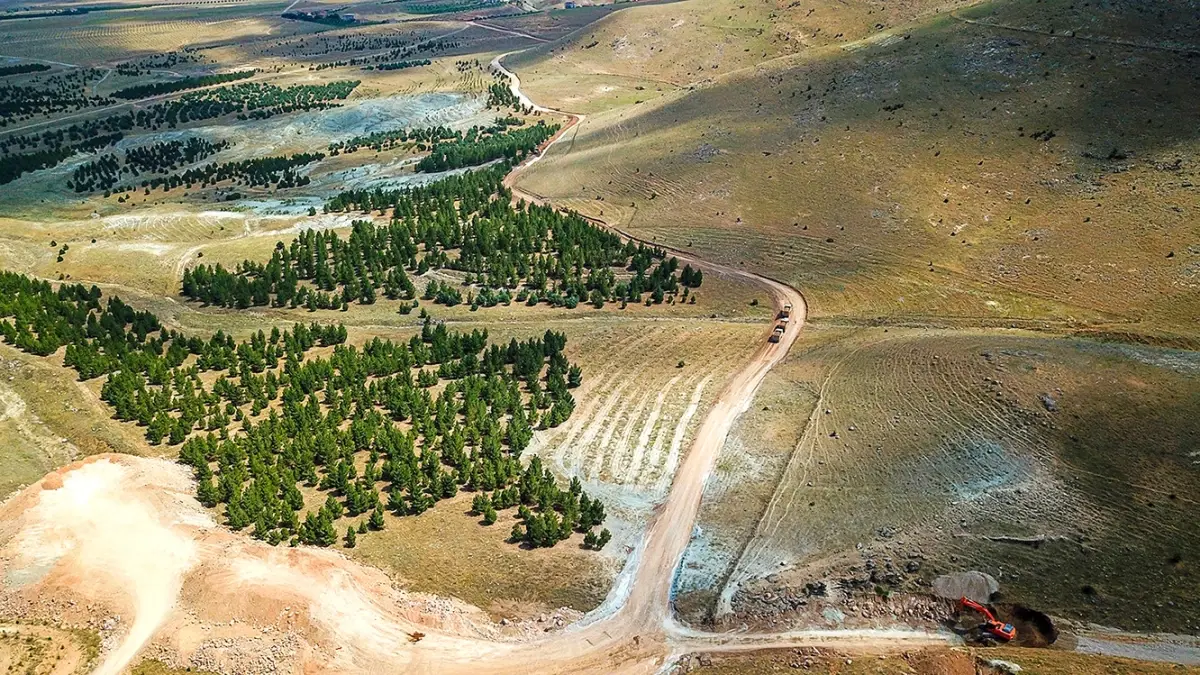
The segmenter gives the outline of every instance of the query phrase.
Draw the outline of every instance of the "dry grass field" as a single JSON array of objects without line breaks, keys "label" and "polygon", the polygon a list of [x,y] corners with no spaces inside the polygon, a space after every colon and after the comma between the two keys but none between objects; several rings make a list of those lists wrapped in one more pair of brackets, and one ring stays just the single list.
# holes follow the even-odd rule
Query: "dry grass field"
[{"label": "dry grass field", "polygon": [[1020,332],[818,327],[806,332],[789,362],[771,377],[727,444],[708,489],[700,523],[704,536],[686,557],[683,587],[699,594],[680,600],[700,621],[721,606],[721,590],[732,621],[763,612],[762,593],[801,588],[811,582],[863,577],[866,559],[893,561],[899,577],[890,583],[914,591],[940,573],[979,568],[999,578],[1006,599],[1034,606],[1060,617],[1141,630],[1192,633],[1198,628],[1188,600],[1200,591],[1195,565],[1200,546],[1191,526],[1200,492],[1196,465],[1200,431],[1196,392],[1200,363],[1195,353],[1031,336]]},{"label": "dry grass field", "polygon": [[260,37],[279,37],[314,32],[320,26],[281,19],[278,15],[288,3],[261,3],[221,4],[209,7],[171,6],[150,10],[103,12],[43,19],[11,20],[0,22],[0,39],[4,43],[4,56],[15,56],[83,65],[98,65],[150,54],[228,43],[237,43]]},{"label": "dry grass field", "polygon": [[109,418],[109,412],[92,391],[76,380],[73,372],[61,368],[61,362],[33,357],[3,344],[0,348],[0,444],[6,451],[0,454],[0,501],[18,488],[36,481],[48,472],[81,456],[105,452],[123,452],[137,454],[151,454],[138,431],[124,427]]},{"label": "dry grass field", "polygon": [[[773,3],[672,3],[622,11],[566,39],[510,60],[534,100],[587,115],[569,137],[523,178],[523,189],[655,240],[788,281],[805,291],[813,319],[788,363],[771,374],[731,436],[705,493],[698,534],[685,557],[676,605],[688,620],[789,626],[777,603],[812,581],[862,578],[886,557],[913,591],[941,572],[976,568],[1000,577],[1005,596],[1063,617],[1146,630],[1197,631],[1187,600],[1198,592],[1193,559],[1199,546],[1186,523],[1195,518],[1198,366],[1194,352],[1127,346],[1135,342],[1195,349],[1200,300],[1200,258],[1195,225],[1196,79],[1191,60],[1200,43],[1191,5],[1004,1],[894,5],[876,22],[819,3],[792,8]],[[751,36],[737,41],[728,23],[741,20]],[[1012,541],[1042,537],[1035,548]]]},{"label": "dry grass field", "polygon": [[[43,625],[10,623],[0,623],[0,667],[6,673],[61,675],[76,675],[90,672],[101,649],[96,634],[81,630],[64,629]],[[145,671],[145,675],[149,675],[154,671]]]},{"label": "dry grass field", "polygon": [[525,550],[507,541],[516,518],[507,512],[492,526],[482,526],[480,517],[470,515],[471,496],[465,493],[420,516],[390,520],[387,529],[364,536],[348,555],[390,572],[406,590],[459,598],[486,610],[494,620],[524,620],[552,614],[562,608],[582,613],[597,607],[606,595],[619,566],[615,561],[582,549],[580,534],[552,549]]},{"label": "dry grass field", "polygon": [[[953,13],[944,10],[852,42],[814,46],[787,57],[756,61],[712,80],[679,80],[674,89],[636,106],[601,104],[552,158],[536,166],[524,183],[531,191],[568,203],[587,202],[630,229],[720,259],[742,262],[796,283],[810,295],[815,316],[863,320],[1034,319],[1073,325],[1107,324],[1116,331],[1174,336],[1189,334],[1200,311],[1193,219],[1195,76],[1190,59],[1172,46],[1200,38],[1177,11],[1163,20],[1173,27],[1168,39],[1135,22],[1122,31],[1123,6],[1112,7],[1090,26],[1065,3],[996,2]],[[595,84],[562,82],[563,58],[592,73],[622,59],[610,40],[590,49],[581,33],[523,69],[530,90],[571,109],[571,96],[587,96]],[[1058,33],[1050,35],[983,24],[1022,21],[1022,12],[1053,18]],[[683,2],[636,11],[699,11],[708,5]],[[642,71],[633,70],[612,79],[615,84]],[[621,12],[600,25],[618,24]],[[1102,37],[1084,39],[1084,28]]]}]

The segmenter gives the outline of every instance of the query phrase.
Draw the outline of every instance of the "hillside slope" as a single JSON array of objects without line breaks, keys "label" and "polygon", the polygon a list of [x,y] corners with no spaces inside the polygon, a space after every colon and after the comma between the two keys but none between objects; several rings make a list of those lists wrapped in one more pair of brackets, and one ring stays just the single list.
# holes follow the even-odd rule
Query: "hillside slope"
[{"label": "hillside slope", "polygon": [[[767,31],[739,43],[735,30],[718,31],[742,49],[712,72],[734,72],[684,83],[690,67],[739,50],[697,31],[656,38],[646,19],[713,14],[713,7],[693,1],[621,11],[559,45],[513,61],[535,96],[574,109],[595,110],[558,152],[525,177],[528,189],[705,255],[742,262],[799,284],[812,294],[814,314],[858,320],[956,318],[981,323],[1025,320],[1095,324],[1095,330],[1152,334],[1167,340],[1193,334],[1200,309],[1200,251],[1195,224],[1198,73],[1193,56],[1200,45],[1194,3],[1106,3],[1084,11],[1063,0],[994,2],[951,11],[910,11],[918,18],[904,25],[860,30],[866,37],[801,46],[777,39],[807,2],[791,9]],[[677,85],[639,103],[617,104],[592,94],[637,79],[661,78]],[[600,73],[575,85],[566,81],[576,69]],[[641,28],[641,42],[614,40]],[[643,49],[645,58],[623,58],[629,49]]]}]

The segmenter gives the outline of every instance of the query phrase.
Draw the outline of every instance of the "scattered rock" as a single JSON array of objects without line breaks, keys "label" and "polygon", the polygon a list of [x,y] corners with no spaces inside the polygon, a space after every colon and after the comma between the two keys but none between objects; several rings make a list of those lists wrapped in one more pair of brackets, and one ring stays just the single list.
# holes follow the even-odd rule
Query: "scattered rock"
[{"label": "scattered rock", "polygon": [[1057,401],[1048,394],[1042,394],[1038,397],[1044,408],[1049,412],[1057,412],[1058,408]]}]

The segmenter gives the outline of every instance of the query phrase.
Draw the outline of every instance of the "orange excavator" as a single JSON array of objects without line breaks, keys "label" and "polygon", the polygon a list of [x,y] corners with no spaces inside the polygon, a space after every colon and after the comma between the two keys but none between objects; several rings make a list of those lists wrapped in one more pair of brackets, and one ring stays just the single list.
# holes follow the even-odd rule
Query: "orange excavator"
[{"label": "orange excavator", "polygon": [[987,607],[966,597],[962,597],[959,602],[962,607],[971,609],[981,614],[985,620],[978,628],[982,632],[998,641],[1008,642],[1016,638],[1016,630],[1013,624],[999,621]]}]

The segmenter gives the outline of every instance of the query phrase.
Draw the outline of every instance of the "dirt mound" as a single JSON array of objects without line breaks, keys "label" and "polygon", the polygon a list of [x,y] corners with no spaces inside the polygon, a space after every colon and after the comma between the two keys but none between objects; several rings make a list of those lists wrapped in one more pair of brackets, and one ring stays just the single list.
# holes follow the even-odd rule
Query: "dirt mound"
[{"label": "dirt mound", "polygon": [[1039,611],[1020,605],[1000,605],[996,607],[997,617],[1001,620],[1013,624],[1017,631],[1017,636],[1013,644],[1026,647],[1046,647],[1054,643],[1057,639],[1059,634],[1058,630],[1049,616]]},{"label": "dirt mound", "polygon": [[937,577],[933,582],[932,587],[935,595],[944,599],[956,602],[964,597],[982,603],[988,603],[999,589],[999,584],[996,579],[985,573],[977,571],[966,571]]}]

